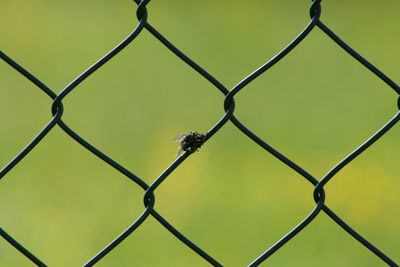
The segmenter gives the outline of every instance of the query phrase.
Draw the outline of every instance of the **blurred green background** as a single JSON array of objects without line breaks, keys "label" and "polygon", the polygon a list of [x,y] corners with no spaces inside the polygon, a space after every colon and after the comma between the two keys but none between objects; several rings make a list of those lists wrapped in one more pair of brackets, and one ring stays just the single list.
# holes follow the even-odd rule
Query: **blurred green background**
[{"label": "blurred green background", "polygon": [[[398,111],[395,92],[344,52],[316,28],[290,55],[236,95],[236,116],[255,133],[320,179],[338,162],[388,121]],[[303,178],[261,149],[228,122],[200,151],[186,160],[156,191],[156,209],[185,235],[226,266],[245,266],[266,250],[302,220],[314,207],[312,186]],[[223,116],[223,95],[204,79],[170,52],[144,30],[135,41],[65,98],[63,120],[84,138],[150,184],[175,158],[175,136],[191,130],[206,132]],[[0,189],[0,226],[50,266],[81,266],[134,221],[143,210],[143,192],[138,186],[84,149],[56,126],[28,156],[2,179]],[[310,1],[205,1],[152,1],[148,6],[149,22],[185,53],[230,88],[286,46],[308,23]],[[0,49],[29,70],[56,92],[60,92],[67,84],[130,33],[137,23],[135,15],[136,5],[131,1],[86,0],[82,1],[39,0],[33,1],[1,0]],[[395,261],[400,262],[399,163],[400,127],[396,127],[326,184],[326,203],[336,213]],[[400,1],[322,1],[322,20],[347,42],[395,81],[400,81],[399,62],[400,27],[398,17]],[[51,99],[4,62],[0,62],[0,167],[5,166],[51,119]],[[386,266],[383,262],[357,242],[322,212],[307,228],[265,262],[262,266]],[[150,217],[142,226],[95,266],[210,266]],[[4,240],[0,240],[0,266],[33,266],[30,262]]]}]

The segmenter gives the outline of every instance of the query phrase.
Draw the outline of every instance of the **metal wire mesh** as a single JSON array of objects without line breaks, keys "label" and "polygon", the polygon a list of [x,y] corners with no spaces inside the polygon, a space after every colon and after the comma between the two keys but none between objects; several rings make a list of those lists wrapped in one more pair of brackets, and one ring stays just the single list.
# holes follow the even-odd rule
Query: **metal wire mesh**
[{"label": "metal wire mesh", "polygon": [[[188,158],[191,152],[187,151],[178,158],[149,185],[140,178],[85,140],[62,120],[63,110],[62,102],[72,90],[76,89],[82,82],[126,47],[145,29],[174,54],[210,83],[225,96],[224,101],[225,114],[220,119],[206,134],[206,141],[212,138],[229,120],[246,136],[304,178],[315,187],[313,197],[315,201],[315,208],[301,222],[262,254],[257,256],[248,266],[258,266],[291,240],[295,236],[309,225],[322,211],[341,227],[345,231],[389,266],[399,266],[395,261],[367,240],[350,226],[325,204],[325,197],[324,186],[342,169],[372,145],[393,127],[400,119],[400,112],[396,113],[385,125],[342,160],[324,176],[318,179],[267,143],[251,131],[234,116],[235,104],[234,98],[237,93],[262,74],[266,72],[288,54],[314,30],[318,28],[346,52],[400,95],[400,88],[397,84],[348,45],[327,26],[321,20],[321,0],[313,0],[310,10],[311,20],[301,33],[280,52],[229,90],[219,81],[175,46],[148,22],[148,13],[146,6],[151,0],[136,1],[137,7],[136,15],[139,21],[135,28],[123,41],[75,79],[58,94],[53,91],[40,80],[3,52],[0,50],[0,58],[29,80],[52,99],[52,118],[33,140],[0,171],[0,178],[4,177],[28,154],[54,129],[56,125],[78,143],[143,189],[144,193],[144,208],[142,213],[131,225],[87,262],[84,266],[92,266],[103,259],[106,255],[142,225],[150,216],[154,218],[174,236],[210,264],[214,266],[223,266],[223,263],[219,261],[182,234],[155,209],[155,191],[168,177],[175,170]],[[4,229],[0,227],[0,235],[8,242],[38,266],[46,266],[46,264],[10,235]],[[400,109],[400,97],[397,103]]]}]

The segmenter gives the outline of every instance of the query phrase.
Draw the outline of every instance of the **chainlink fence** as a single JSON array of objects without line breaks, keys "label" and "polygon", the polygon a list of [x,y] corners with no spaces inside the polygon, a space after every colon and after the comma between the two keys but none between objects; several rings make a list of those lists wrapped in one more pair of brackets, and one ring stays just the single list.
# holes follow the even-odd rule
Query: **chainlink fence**
[{"label": "chainlink fence", "polygon": [[[342,169],[372,145],[393,127],[400,119],[400,112],[396,113],[384,126],[343,159],[324,176],[318,179],[267,143],[251,131],[235,117],[235,95],[247,85],[264,73],[286,56],[314,30],[320,30],[357,61],[378,77],[398,94],[400,94],[400,88],[397,84],[348,45],[327,26],[321,20],[321,0],[314,0],[311,5],[310,12],[310,21],[300,34],[280,52],[229,90],[223,84],[181,51],[148,22],[148,11],[146,7],[150,0],[136,1],[137,7],[136,15],[139,21],[135,28],[123,41],[75,79],[58,94],[53,91],[40,80],[33,75],[4,52],[0,51],[0,57],[11,67],[33,83],[53,100],[51,108],[53,117],[32,141],[1,170],[0,178],[4,177],[53,130],[57,126],[73,139],[92,153],[128,178],[135,184],[143,189],[144,195],[144,209],[140,216],[125,230],[95,255],[83,266],[92,266],[101,260],[136,230],[151,216],[155,219],[173,235],[205,261],[214,266],[220,266],[224,264],[198,246],[195,241],[187,238],[171,224],[154,208],[156,199],[155,194],[156,189],[167,179],[169,175],[185,161],[191,153],[187,151],[178,158],[149,185],[140,178],[85,140],[62,120],[63,110],[63,99],[82,82],[131,43],[145,30],[165,46],[169,51],[177,56],[211,84],[225,96],[224,101],[225,114],[219,120],[206,134],[206,141],[211,138],[229,121],[239,129],[242,133],[280,161],[303,177],[314,186],[313,198],[315,202],[315,206],[311,213],[272,246],[260,255],[256,256],[248,266],[257,266],[264,262],[310,224],[322,211],[327,215],[346,232],[364,246],[384,263],[390,266],[399,266],[393,259],[363,237],[325,204],[325,197],[324,186]],[[0,233],[3,238],[38,266],[46,266],[45,261],[32,253],[30,249],[7,233],[6,229],[0,227]],[[400,107],[400,97],[396,104]]]}]

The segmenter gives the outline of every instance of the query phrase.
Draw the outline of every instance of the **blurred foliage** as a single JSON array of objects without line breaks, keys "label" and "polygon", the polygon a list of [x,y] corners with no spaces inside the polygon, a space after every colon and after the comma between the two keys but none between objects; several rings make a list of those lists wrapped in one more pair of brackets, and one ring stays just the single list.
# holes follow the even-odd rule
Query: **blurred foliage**
[{"label": "blurred foliage", "polygon": [[[291,54],[236,95],[236,116],[255,133],[319,178],[390,119],[397,112],[396,93],[338,47],[316,28]],[[223,115],[223,95],[144,30],[132,44],[65,97],[63,120],[84,138],[150,184],[174,159],[177,144],[173,142],[176,135],[192,130],[207,132]],[[313,209],[312,185],[261,149],[229,123],[197,153],[184,162],[156,191],[156,209],[184,234],[227,266],[244,266],[264,251],[296,225]],[[76,143],[56,126],[41,143],[0,182],[0,224],[8,232],[50,266],[80,266],[99,251],[137,218],[143,209],[141,189]],[[152,1],[148,6],[149,22],[185,53],[230,88],[278,52],[308,24],[309,1],[205,1]],[[30,71],[56,92],[60,92],[67,84],[128,35],[137,23],[134,1],[85,0],[81,1],[42,0],[30,1],[1,0],[0,49]],[[400,242],[399,213],[394,210],[400,204],[398,158],[400,128],[397,126],[375,145],[332,179],[326,186],[326,204],[370,241],[398,262]],[[323,1],[321,19],[349,44],[396,81],[400,80],[398,50],[400,31],[398,20],[399,1],[343,1]],[[0,164],[4,167],[51,119],[51,99],[5,63],[0,61]],[[380,260],[348,235],[322,212],[306,229],[265,262],[264,266],[384,266]],[[99,266],[209,266],[151,218],[97,265]],[[0,266],[30,266],[29,261],[2,239],[0,245]]]}]

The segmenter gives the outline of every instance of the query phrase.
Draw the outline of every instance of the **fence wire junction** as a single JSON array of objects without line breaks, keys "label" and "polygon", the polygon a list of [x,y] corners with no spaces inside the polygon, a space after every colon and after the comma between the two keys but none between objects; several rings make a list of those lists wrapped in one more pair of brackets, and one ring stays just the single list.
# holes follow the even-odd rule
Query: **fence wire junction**
[{"label": "fence wire junction", "polygon": [[[125,230],[95,255],[86,262],[83,266],[92,266],[103,259],[110,252],[142,225],[150,216],[155,219],[173,235],[207,262],[214,266],[223,266],[223,264],[181,233],[160,214],[155,208],[155,191],[168,177],[179,166],[190,156],[191,151],[186,151],[178,158],[150,184],[145,183],[143,179],[137,176],[88,142],[61,120],[64,110],[62,101],[71,91],[76,89],[82,82],[126,47],[145,29],[168,49],[219,90],[224,96],[224,105],[225,113],[206,134],[205,143],[229,121],[245,135],[288,167],[300,175],[314,186],[313,197],[316,206],[301,222],[273,245],[260,255],[256,256],[248,266],[258,266],[291,240],[295,236],[308,226],[322,211],[341,227],[345,231],[383,262],[392,267],[399,266],[395,261],[362,236],[325,204],[325,195],[324,186],[341,170],[372,145],[400,121],[400,112],[396,113],[384,126],[343,159],[324,176],[318,179],[267,143],[255,134],[237,119],[234,114],[235,106],[234,98],[236,94],[286,56],[314,30],[318,28],[340,47],[382,81],[400,96],[400,87],[392,80],[348,45],[327,26],[321,20],[321,0],[313,0],[310,9],[310,21],[294,40],[276,55],[238,83],[230,90],[194,61],[185,54],[153,27],[148,21],[148,11],[146,7],[150,0],[136,1],[137,7],[136,12],[138,23],[133,31],[119,44],[76,78],[58,94],[51,89],[43,82],[2,51],[0,51],[0,58],[16,71],[29,80],[52,99],[51,111],[52,118],[30,143],[11,160],[0,172],[0,180],[40,143],[56,125],[78,143],[143,189],[144,193],[144,209],[140,216]],[[0,228],[0,235],[8,242],[29,259],[38,266],[47,266],[41,259],[13,237],[2,228]],[[400,97],[396,102],[400,110]]]}]

